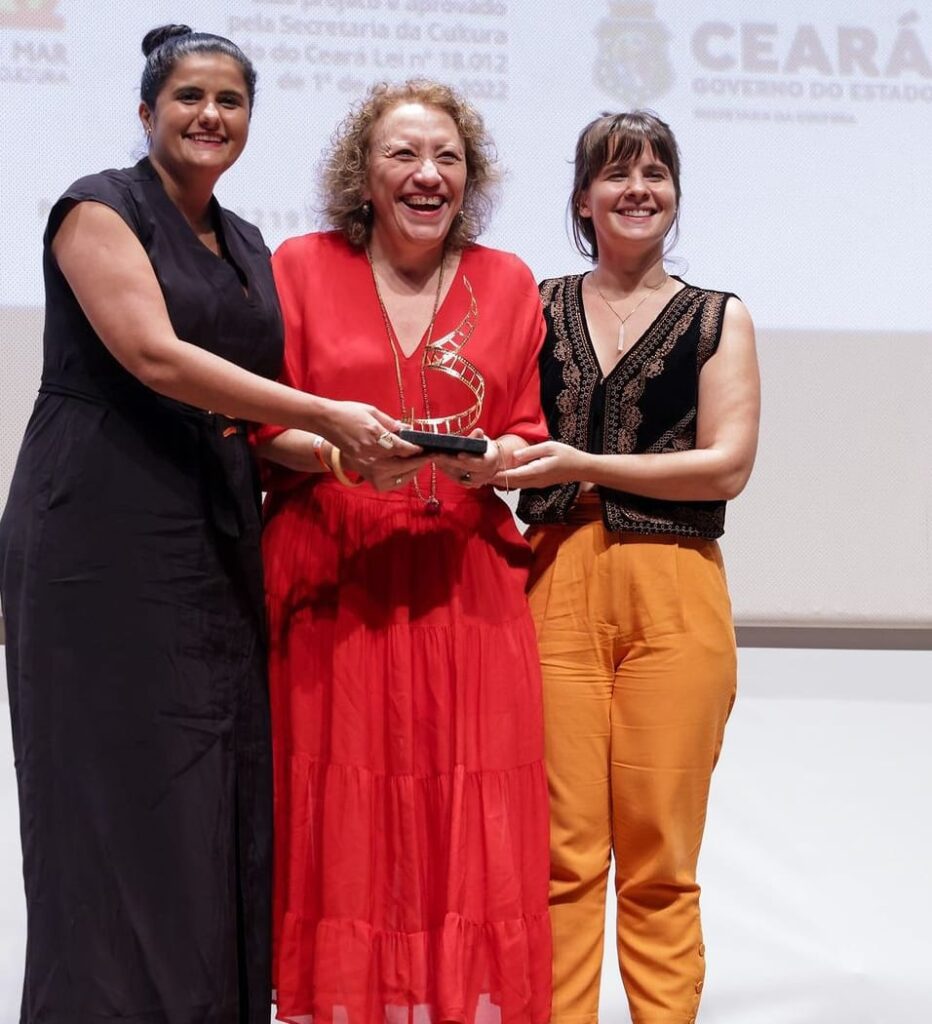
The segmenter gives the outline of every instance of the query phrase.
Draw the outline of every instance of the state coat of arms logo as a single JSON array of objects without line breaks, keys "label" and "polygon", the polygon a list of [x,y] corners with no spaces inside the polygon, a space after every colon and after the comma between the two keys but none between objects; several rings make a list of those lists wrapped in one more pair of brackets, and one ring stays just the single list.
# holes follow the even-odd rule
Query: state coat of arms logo
[{"label": "state coat of arms logo", "polygon": [[52,29],[60,29],[64,27],[64,19],[57,11],[60,0],[0,0],[0,27]]},{"label": "state coat of arms logo", "polygon": [[628,108],[638,107],[666,93],[674,82],[674,74],[668,51],[668,43],[672,34],[657,17],[654,2],[610,2],[608,15],[599,22],[596,31],[599,47],[593,70],[594,82],[598,88],[620,101]]}]

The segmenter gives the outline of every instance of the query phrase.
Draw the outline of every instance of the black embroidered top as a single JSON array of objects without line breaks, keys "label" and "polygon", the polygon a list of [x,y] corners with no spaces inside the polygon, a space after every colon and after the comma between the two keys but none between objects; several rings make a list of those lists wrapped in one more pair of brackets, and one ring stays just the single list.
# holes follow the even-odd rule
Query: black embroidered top
[{"label": "black embroidered top", "polygon": [[[687,284],[672,297],[654,321],[604,379],[600,368],[583,311],[582,274],[544,281],[540,286],[547,331],[540,357],[542,400],[552,438],[584,451],[607,454],[672,452],[695,448],[699,374],[707,359],[715,353],[721,336],[725,305],[731,293],[704,290]],[[674,501],[651,498],[600,487],[604,523],[609,530],[656,534],[661,533],[714,539],[724,532],[725,501]],[[516,512],[524,523],[562,523],[577,498],[579,483],[569,483],[522,491]]]}]

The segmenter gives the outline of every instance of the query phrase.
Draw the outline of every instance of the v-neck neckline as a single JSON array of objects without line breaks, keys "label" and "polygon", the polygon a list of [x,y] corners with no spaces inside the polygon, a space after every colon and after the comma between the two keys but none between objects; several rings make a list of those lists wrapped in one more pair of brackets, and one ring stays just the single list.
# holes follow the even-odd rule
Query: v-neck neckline
[{"label": "v-neck neckline", "polygon": [[163,202],[167,204],[189,243],[196,250],[203,250],[209,257],[215,269],[229,271],[236,280],[236,284],[245,301],[252,305],[254,301],[254,284],[247,269],[247,261],[240,258],[241,254],[235,252],[236,247],[235,232],[228,232],[223,210],[214,194],[212,194],[209,203],[210,214],[217,238],[219,253],[214,252],[201,240],[183,213],[171,198],[158,172],[147,156],[139,162],[148,179],[154,183]]},{"label": "v-neck neckline", "polygon": [[408,365],[414,362],[415,358],[419,355],[423,358],[429,331],[431,343],[440,336],[437,331],[437,325],[440,321],[448,302],[461,275],[467,249],[460,252],[458,262],[445,295],[443,295],[436,309],[436,313],[420,337],[415,348],[406,356],[387,310],[380,300],[374,274],[374,268],[367,263],[377,303],[387,322],[386,329],[391,331],[402,365]]},{"label": "v-neck neckline", "polygon": [[676,275],[668,275],[674,280],[680,283],[683,287],[676,290],[657,313],[634,343],[620,354],[610,369],[606,372],[600,360],[592,338],[584,301],[583,288],[584,281],[591,271],[579,275],[577,282],[577,301],[582,333],[586,343],[590,357],[598,371],[600,383],[604,383],[612,377],[634,352],[640,349],[648,338],[653,335],[659,322],[679,296],[689,289],[689,285]]}]

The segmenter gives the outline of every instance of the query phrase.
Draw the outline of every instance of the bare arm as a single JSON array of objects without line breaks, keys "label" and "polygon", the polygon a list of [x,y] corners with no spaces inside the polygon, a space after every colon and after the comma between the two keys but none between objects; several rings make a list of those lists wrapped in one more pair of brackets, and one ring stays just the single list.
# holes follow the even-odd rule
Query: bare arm
[{"label": "bare arm", "polygon": [[[435,455],[433,460],[439,469],[460,485],[474,489],[490,484],[507,489],[516,486],[510,482],[515,452],[527,447],[527,442],[516,434],[505,434],[496,439],[491,440],[484,455],[472,455],[463,453],[456,455]],[[469,434],[473,437],[486,437],[483,431],[477,428]],[[500,482],[506,473],[509,478],[508,482]]]},{"label": "bare arm", "polygon": [[[333,470],[333,446],[319,435],[298,429],[288,429],[274,437],[255,446],[256,454],[260,457],[294,471],[305,473],[325,473]],[[429,460],[418,447],[394,438],[393,449],[376,462],[355,459],[351,456],[343,456],[343,467],[364,477],[380,492],[406,485]],[[320,458],[315,450],[317,441],[322,441],[319,448]]]},{"label": "bare arm", "polygon": [[99,202],[78,202],[64,218],[52,244],[52,252],[96,334],[121,365],[152,390],[189,405],[256,422],[270,422],[317,431],[355,455],[375,458],[385,454],[375,442],[381,431],[398,429],[398,421],[370,406],[347,402],[336,402],[295,390],[257,375],[175,336],[154,270],[140,242],[116,212]]},{"label": "bare arm", "polygon": [[515,453],[516,469],[508,473],[509,485],[539,487],[561,482],[584,481],[640,495],[669,500],[721,500],[735,497],[745,486],[753,466],[757,445],[760,398],[759,377],[752,320],[743,304],[732,298],[727,303],[719,347],[700,372],[696,448],[689,451],[653,454],[593,455],[551,440]]},{"label": "bare arm", "polygon": [[[511,468],[513,452],[525,446],[527,442],[515,435],[505,435],[490,444],[484,456],[465,455],[453,456],[419,454],[422,450],[395,439],[396,449],[394,457],[384,459],[374,466],[347,459],[347,467],[369,479],[379,490],[388,490],[405,485],[427,462],[432,461],[443,471],[460,484],[478,487],[488,483],[501,470]],[[325,441],[320,447],[320,459],[314,448],[319,435],[296,429],[289,429],[264,442],[257,444],[255,449],[258,456],[294,471],[305,473],[320,473],[330,471],[325,467],[332,467],[331,445]],[[485,436],[481,430],[474,430],[470,436]],[[462,480],[464,472],[469,474],[469,481]]]},{"label": "bare arm", "polygon": [[[327,471],[315,453],[315,441],[319,435],[301,429],[287,429],[269,440],[255,444],[254,449],[257,456],[293,471],[304,473],[317,473]],[[329,452],[322,451],[322,455],[326,458],[329,466]]]}]

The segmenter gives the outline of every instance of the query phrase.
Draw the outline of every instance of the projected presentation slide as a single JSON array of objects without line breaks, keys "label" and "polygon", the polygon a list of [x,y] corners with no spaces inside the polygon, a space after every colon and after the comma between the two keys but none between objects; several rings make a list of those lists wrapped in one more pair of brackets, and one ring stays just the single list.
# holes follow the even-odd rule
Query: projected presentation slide
[{"label": "projected presentation slide", "polygon": [[323,144],[349,106],[373,80],[428,76],[452,82],[476,102],[491,124],[508,175],[489,241],[520,253],[540,276],[566,271],[570,252],[564,218],[573,143],[581,125],[600,111],[650,106],[672,123],[685,153],[681,254],[695,279],[740,290],[762,325],[907,330],[919,328],[910,238],[930,237],[930,204],[918,202],[932,174],[932,53],[929,12],[889,3],[616,2],[611,0],[249,0],[99,4],[64,0],[0,0],[0,140],[8,243],[0,253],[4,304],[27,305],[42,301],[37,248],[49,205],[72,179],[106,166],[127,166],[141,153],[142,134],[135,116],[143,32],[173,19],[232,37],[254,58],[260,76],[252,139],[240,165],[220,184],[223,201],[259,225],[273,248],[286,236],[315,228],[314,172]]},{"label": "projected presentation slide", "polygon": [[917,454],[932,449],[932,427],[925,412],[932,383],[932,313],[926,284],[932,223],[932,7],[886,0],[655,0],[155,0],[98,4],[85,0],[0,0],[0,177],[4,230],[0,259],[0,501],[5,495],[40,375],[42,312],[41,240],[50,206],[73,180],[108,167],[128,167],[146,152],[138,115],[142,36],[152,27],[174,21],[229,36],[242,46],[259,68],[258,94],[246,153],[217,186],[220,201],[259,226],[272,250],[286,238],[319,228],[316,171],[332,131],[372,82],[423,76],[450,82],[473,100],[488,122],[504,172],[500,203],[482,242],[519,253],[539,279],[587,268],[570,243],[566,217],[575,141],[582,126],[602,112],[647,107],[672,124],[683,154],[680,234],[667,266],[693,284],[735,292],[747,303],[757,326],[764,390],[761,450],[752,484],[730,512],[725,544],[738,619],[750,624],[919,625],[932,623],[932,480]]}]

